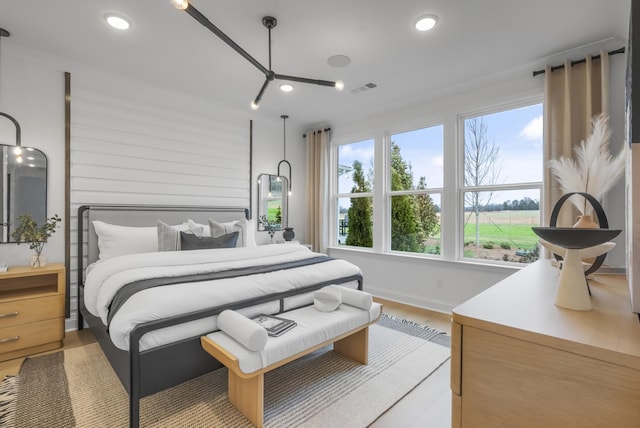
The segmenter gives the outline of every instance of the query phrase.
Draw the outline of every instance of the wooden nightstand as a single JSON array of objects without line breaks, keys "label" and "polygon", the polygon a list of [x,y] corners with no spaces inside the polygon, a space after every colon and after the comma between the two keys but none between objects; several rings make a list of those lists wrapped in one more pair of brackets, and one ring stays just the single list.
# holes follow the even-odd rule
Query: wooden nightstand
[{"label": "wooden nightstand", "polygon": [[64,328],[65,314],[65,268],[63,264],[55,263],[40,268],[22,267],[12,267],[6,272],[0,273],[0,362],[61,347],[65,332]]}]

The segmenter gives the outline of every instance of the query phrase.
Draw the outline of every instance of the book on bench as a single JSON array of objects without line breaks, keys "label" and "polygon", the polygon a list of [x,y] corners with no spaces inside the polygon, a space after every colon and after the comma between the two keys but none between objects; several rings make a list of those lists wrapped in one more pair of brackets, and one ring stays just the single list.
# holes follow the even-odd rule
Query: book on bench
[{"label": "book on bench", "polygon": [[251,319],[259,325],[265,328],[269,336],[279,336],[296,326],[296,322],[292,320],[265,314],[261,314],[252,318]]}]

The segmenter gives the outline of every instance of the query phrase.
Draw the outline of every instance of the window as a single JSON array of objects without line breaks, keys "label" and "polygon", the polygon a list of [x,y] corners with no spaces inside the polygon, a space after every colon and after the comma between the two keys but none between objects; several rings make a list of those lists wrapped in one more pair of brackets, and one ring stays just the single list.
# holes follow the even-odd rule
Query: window
[{"label": "window", "polygon": [[337,165],[337,226],[336,231],[338,244],[359,247],[373,247],[373,211],[374,173],[374,139],[338,146]]},{"label": "window", "polygon": [[543,167],[542,162],[542,104],[537,104],[463,119],[464,130],[463,189],[464,210],[463,221],[463,258],[496,260],[525,263],[538,259],[537,237],[530,228],[539,225]]},{"label": "window", "polygon": [[440,232],[440,203],[443,184],[443,125],[431,127],[390,135],[388,152],[390,209],[389,223],[390,233],[390,250],[430,254],[440,254],[441,247]]},{"label": "window", "polygon": [[380,128],[380,135],[365,141],[337,141],[332,151],[333,167],[333,246],[369,248],[377,252],[434,258],[503,264],[530,263],[538,259],[538,239],[530,227],[540,225],[543,170],[543,106],[538,95],[507,107],[478,110],[473,114],[461,115],[454,110],[436,111],[427,125],[399,131],[384,131],[384,123]]}]

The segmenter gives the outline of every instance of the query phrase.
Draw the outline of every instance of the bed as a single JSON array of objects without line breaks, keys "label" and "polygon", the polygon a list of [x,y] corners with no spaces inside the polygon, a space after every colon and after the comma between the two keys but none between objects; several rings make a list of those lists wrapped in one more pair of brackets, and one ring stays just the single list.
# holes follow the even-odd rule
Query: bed
[{"label": "bed", "polygon": [[[84,205],[78,208],[78,250],[79,330],[88,324],[130,398],[130,426],[137,427],[139,422],[139,402],[141,398],[222,367],[200,346],[200,336],[217,330],[216,316],[225,309],[237,310],[249,316],[265,313],[276,314],[313,303],[313,291],[329,284],[341,284],[362,290],[362,276],[359,268],[343,260],[336,260],[311,251],[302,245],[255,245],[255,224],[248,220],[248,210],[243,208],[170,206]],[[225,248],[201,249],[200,244],[206,239],[207,245],[223,243]],[[173,239],[182,240],[182,251],[175,249]],[[151,236],[157,237],[155,243],[149,240]],[[189,247],[195,238],[195,247]]]}]

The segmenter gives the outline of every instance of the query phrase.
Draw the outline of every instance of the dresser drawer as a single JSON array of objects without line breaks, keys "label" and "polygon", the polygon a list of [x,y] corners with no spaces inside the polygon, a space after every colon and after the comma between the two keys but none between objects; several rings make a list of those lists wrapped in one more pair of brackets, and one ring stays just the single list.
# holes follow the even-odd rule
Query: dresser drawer
[{"label": "dresser drawer", "polygon": [[60,318],[14,326],[0,329],[0,357],[4,353],[48,343],[56,341],[61,341],[64,337],[64,317]]},{"label": "dresser drawer", "polygon": [[0,329],[7,327],[34,322],[63,317],[65,308],[64,294],[35,298],[30,298],[8,302],[0,303]]}]

